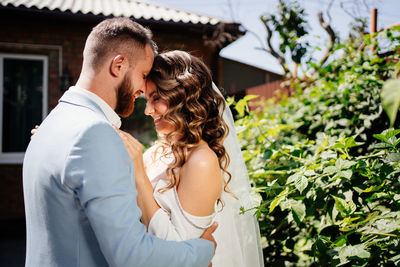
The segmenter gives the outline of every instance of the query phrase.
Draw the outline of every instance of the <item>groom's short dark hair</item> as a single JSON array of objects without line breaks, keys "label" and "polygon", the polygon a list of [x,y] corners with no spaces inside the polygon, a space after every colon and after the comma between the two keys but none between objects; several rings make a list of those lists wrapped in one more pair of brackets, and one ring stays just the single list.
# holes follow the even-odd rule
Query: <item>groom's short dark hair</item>
[{"label": "groom's short dark hair", "polygon": [[138,58],[144,55],[143,50],[148,43],[156,55],[157,51],[157,46],[152,40],[152,32],[148,29],[137,23],[127,18],[113,18],[111,19],[106,19],[93,28],[86,41],[85,47],[83,52],[84,58],[94,70],[97,70],[98,68],[111,53],[120,54],[124,54],[129,57],[129,62],[135,62],[132,59]]}]

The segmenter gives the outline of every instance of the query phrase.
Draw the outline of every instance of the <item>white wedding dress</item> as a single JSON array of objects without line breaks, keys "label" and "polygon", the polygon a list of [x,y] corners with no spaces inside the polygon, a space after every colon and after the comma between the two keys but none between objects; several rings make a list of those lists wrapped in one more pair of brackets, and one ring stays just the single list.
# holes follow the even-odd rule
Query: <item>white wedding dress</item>
[{"label": "white wedding dress", "polygon": [[[223,117],[229,128],[229,134],[225,140],[224,145],[230,158],[230,164],[227,170],[232,174],[232,179],[228,186],[238,199],[223,191],[221,198],[224,204],[222,210],[219,204],[215,206],[215,212],[209,216],[194,216],[184,211],[180,203],[175,187],[163,192],[159,192],[159,188],[163,188],[169,184],[166,172],[168,165],[174,160],[173,155],[168,148],[159,141],[144,153],[144,162],[147,174],[154,188],[154,197],[161,208],[153,216],[149,224],[148,231],[152,234],[162,239],[178,241],[200,237],[204,230],[210,226],[215,219],[219,225],[214,234],[217,244],[216,252],[212,262],[214,267],[264,267],[260,236],[257,219],[250,211],[240,215],[240,207],[250,208],[256,205],[253,201],[247,172],[235,131],[233,118],[228,106],[223,112]],[[218,93],[219,91],[215,86],[214,88]]]}]

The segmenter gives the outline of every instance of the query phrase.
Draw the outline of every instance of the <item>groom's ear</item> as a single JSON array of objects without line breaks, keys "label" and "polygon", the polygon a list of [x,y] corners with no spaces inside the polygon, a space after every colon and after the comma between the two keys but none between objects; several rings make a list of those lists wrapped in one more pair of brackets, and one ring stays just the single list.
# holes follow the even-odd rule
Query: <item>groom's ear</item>
[{"label": "groom's ear", "polygon": [[115,77],[120,77],[124,75],[126,71],[129,64],[128,65],[128,61],[125,55],[123,55],[119,54],[112,59],[110,66],[110,74]]}]

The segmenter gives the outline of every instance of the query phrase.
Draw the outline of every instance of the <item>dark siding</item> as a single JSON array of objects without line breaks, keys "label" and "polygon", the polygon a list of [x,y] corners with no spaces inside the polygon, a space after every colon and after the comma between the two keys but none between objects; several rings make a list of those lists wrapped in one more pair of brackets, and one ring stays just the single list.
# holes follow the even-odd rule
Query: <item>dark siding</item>
[{"label": "dark siding", "polygon": [[250,66],[233,61],[226,59],[222,59],[222,87],[228,95],[237,95],[244,94],[247,88],[262,84],[266,82],[266,78],[267,72]]}]

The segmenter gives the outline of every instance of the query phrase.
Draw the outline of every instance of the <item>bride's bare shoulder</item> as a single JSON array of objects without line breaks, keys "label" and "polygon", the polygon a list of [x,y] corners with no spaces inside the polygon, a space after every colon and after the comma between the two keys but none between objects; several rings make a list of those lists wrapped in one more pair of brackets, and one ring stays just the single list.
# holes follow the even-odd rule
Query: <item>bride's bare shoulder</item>
[{"label": "bride's bare shoulder", "polygon": [[213,184],[216,184],[214,177],[216,176],[220,176],[221,172],[219,164],[218,158],[214,151],[204,142],[200,145],[192,149],[189,153],[187,161],[182,168],[184,172],[190,173],[192,178],[193,173],[196,176],[197,173],[207,173],[213,177],[207,176],[202,176],[201,179],[204,180],[210,179]]},{"label": "bride's bare shoulder", "polygon": [[199,165],[207,165],[207,167],[217,167],[219,168],[218,158],[214,151],[205,143],[202,144],[192,149],[193,150],[189,152],[188,159],[188,163],[190,164]]},{"label": "bride's bare shoulder", "polygon": [[178,194],[184,210],[194,215],[201,216],[212,214],[215,202],[220,196],[222,189],[222,181],[218,158],[214,152],[206,145],[202,145],[193,149],[190,153],[186,162],[181,169],[180,176],[180,180],[178,188]]}]

